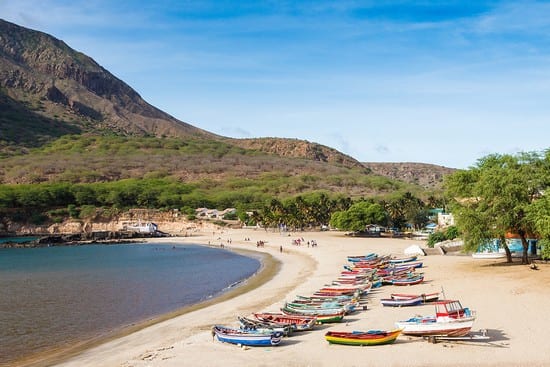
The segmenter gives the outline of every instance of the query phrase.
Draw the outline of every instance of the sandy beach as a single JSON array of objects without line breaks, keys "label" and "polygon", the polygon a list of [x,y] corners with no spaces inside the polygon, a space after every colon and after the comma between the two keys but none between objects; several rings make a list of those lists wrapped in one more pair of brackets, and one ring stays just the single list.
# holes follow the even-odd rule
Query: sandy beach
[{"label": "sandy beach", "polygon": [[[227,230],[222,233],[211,233],[179,238],[167,238],[160,241],[183,243],[217,244],[231,240],[230,249],[256,251],[267,254],[279,262],[279,266],[270,266],[272,274],[258,276],[259,282],[252,280],[233,296],[223,298],[89,349],[57,365],[60,366],[151,366],[155,367],[192,366],[419,366],[550,366],[550,353],[546,332],[550,325],[545,311],[550,303],[550,292],[547,287],[550,277],[550,265],[540,264],[537,271],[523,265],[508,266],[501,260],[475,260],[468,256],[431,255],[423,257],[425,283],[407,287],[384,286],[368,295],[368,309],[346,316],[343,323],[319,325],[312,331],[293,334],[276,347],[243,348],[213,340],[210,330],[213,324],[237,325],[236,316],[261,311],[278,311],[285,300],[292,300],[296,294],[308,295],[337,277],[346,261],[346,256],[371,253],[402,255],[404,249],[413,244],[423,245],[423,241],[396,239],[350,238],[339,232],[300,232],[289,235],[259,230]],[[433,314],[433,305],[424,305],[415,307],[391,308],[383,307],[379,300],[394,292],[421,293],[437,292],[443,289],[448,299],[458,299],[478,314],[472,331],[486,329],[491,339],[486,342],[443,342],[432,344],[422,339],[401,335],[394,344],[369,347],[331,345],[324,340],[324,333],[329,330],[349,331],[375,329],[393,329],[395,322],[412,316]],[[317,241],[317,247],[291,245],[291,240],[297,238]],[[266,241],[265,247],[257,248],[255,243],[260,240]]]}]

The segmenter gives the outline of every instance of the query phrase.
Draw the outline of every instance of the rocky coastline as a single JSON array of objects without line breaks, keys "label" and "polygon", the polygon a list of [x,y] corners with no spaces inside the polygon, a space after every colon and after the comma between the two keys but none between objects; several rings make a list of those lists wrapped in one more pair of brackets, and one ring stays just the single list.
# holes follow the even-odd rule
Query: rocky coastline
[{"label": "rocky coastline", "polygon": [[[143,242],[148,238],[173,236],[190,237],[200,233],[216,232],[220,230],[219,220],[216,224],[209,220],[200,220],[190,221],[176,212],[162,212],[157,210],[141,209],[132,209],[118,216],[87,221],[70,219],[60,223],[36,225],[3,221],[0,225],[0,248],[46,247],[51,246],[93,244],[109,244]],[[128,230],[138,223],[143,225],[147,223],[154,223],[156,230],[151,232],[142,232],[138,230]],[[236,223],[228,223],[226,225],[234,227]],[[34,239],[24,242],[25,237]]]}]

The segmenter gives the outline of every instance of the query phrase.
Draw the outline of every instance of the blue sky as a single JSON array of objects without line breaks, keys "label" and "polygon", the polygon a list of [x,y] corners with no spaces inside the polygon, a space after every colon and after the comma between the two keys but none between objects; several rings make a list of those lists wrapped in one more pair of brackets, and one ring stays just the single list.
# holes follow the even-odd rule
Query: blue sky
[{"label": "blue sky", "polygon": [[34,0],[0,0],[0,18],[51,34],[89,56],[139,92],[147,101],[181,120],[208,131],[231,137],[277,137],[298,138],[331,146],[364,162],[424,162],[465,169],[487,154],[545,150],[550,148],[550,3],[533,1],[186,1],[74,0],[70,1]]}]

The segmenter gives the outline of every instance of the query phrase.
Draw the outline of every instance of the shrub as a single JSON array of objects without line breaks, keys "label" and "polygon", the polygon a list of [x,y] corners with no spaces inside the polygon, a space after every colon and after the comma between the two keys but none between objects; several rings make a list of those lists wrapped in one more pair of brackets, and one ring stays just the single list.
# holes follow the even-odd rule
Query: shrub
[{"label": "shrub", "polygon": [[79,215],[80,219],[86,219],[94,217],[96,214],[96,207],[92,205],[83,205],[81,208],[80,213]]},{"label": "shrub", "polygon": [[447,240],[447,238],[444,232],[434,232],[429,235],[427,242],[428,247],[433,248],[435,244],[443,241]]},{"label": "shrub", "polygon": [[78,217],[80,213],[79,211],[74,204],[69,204],[67,208],[68,214],[69,214],[71,218],[78,218]]},{"label": "shrub", "polygon": [[456,238],[460,236],[460,233],[458,227],[454,226],[450,226],[446,229],[445,233],[446,239],[451,240]]},{"label": "shrub", "polygon": [[44,224],[47,220],[48,219],[47,216],[42,213],[36,212],[30,215],[29,222],[33,224],[38,225]]}]

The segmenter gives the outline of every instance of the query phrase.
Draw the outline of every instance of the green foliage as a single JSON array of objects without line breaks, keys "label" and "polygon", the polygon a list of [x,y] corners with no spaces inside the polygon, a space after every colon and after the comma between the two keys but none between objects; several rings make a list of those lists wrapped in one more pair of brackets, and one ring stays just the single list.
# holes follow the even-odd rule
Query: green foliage
[{"label": "green foliage", "polygon": [[225,220],[237,220],[238,218],[237,213],[228,213],[223,216],[224,221]]},{"label": "green foliage", "polygon": [[59,208],[61,209],[53,209],[48,211],[47,214],[50,219],[55,223],[60,223],[64,221],[69,215],[69,211],[68,210],[64,208]]},{"label": "green foliage", "polygon": [[[466,171],[459,171],[452,175],[448,176],[445,182],[446,196],[456,198],[452,204],[452,209],[458,227],[463,235],[466,250],[476,250],[480,243],[484,243],[496,238],[503,238],[508,231],[524,236],[528,233],[544,234],[550,217],[550,208],[544,196],[550,183],[549,176],[548,151],[545,157],[538,153],[523,153],[516,155],[490,155],[478,160],[477,165]],[[526,249],[524,249],[522,262],[528,262]]]},{"label": "green foliage", "polygon": [[195,208],[189,207],[190,206],[185,206],[180,209],[181,212],[187,215],[194,215],[195,213]]},{"label": "green foliage", "polygon": [[96,214],[96,207],[92,205],[83,205],[80,209],[79,218],[82,219],[88,219],[93,218]]},{"label": "green foliage", "polygon": [[361,201],[352,205],[348,210],[335,212],[330,219],[330,225],[341,230],[360,231],[365,229],[366,225],[371,224],[378,224],[385,225],[386,221],[386,214],[383,208],[380,204],[365,201]]},{"label": "green foliage", "polygon": [[550,239],[547,238],[539,240],[538,245],[540,246],[541,250],[540,249],[541,258],[544,260],[550,260]]},{"label": "green foliage", "polygon": [[67,212],[70,216],[70,217],[74,218],[78,218],[78,217],[80,213],[75,204],[69,204],[67,208]]},{"label": "green foliage", "polygon": [[30,216],[29,221],[31,224],[38,225],[44,224],[48,219],[47,216],[42,213],[37,212],[33,212]]},{"label": "green foliage", "polygon": [[429,247],[433,248],[435,244],[444,241],[448,240],[452,240],[459,237],[460,233],[459,229],[455,226],[450,226],[445,229],[445,231],[437,231],[430,234],[428,238],[427,243],[428,247]]},{"label": "green foliage", "polygon": [[427,242],[428,247],[433,248],[435,244],[446,240],[448,239],[445,233],[444,232],[436,231],[438,232],[434,232],[429,235]]},{"label": "green foliage", "polygon": [[459,227],[453,226],[448,226],[445,231],[445,235],[446,239],[451,240],[460,237],[460,232],[458,228]]}]

